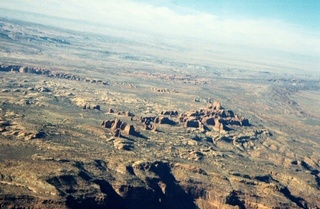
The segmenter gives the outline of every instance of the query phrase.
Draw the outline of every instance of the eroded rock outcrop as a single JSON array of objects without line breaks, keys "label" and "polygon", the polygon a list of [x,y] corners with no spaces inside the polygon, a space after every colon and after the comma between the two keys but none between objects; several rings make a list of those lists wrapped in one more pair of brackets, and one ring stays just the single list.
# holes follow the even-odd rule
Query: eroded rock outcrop
[{"label": "eroded rock outcrop", "polygon": [[159,121],[158,119],[159,122],[157,123],[162,124],[175,125],[176,123],[172,120],[167,117],[159,117]]},{"label": "eroded rock outcrop", "polygon": [[154,125],[157,124],[176,125],[178,124],[184,127],[189,128],[196,128],[202,131],[210,130],[209,126],[214,130],[219,132],[231,130],[230,126],[250,126],[249,120],[236,114],[231,110],[225,110],[222,106],[220,102],[214,101],[211,106],[197,110],[191,110],[185,113],[179,115],[178,111],[173,110],[161,111],[159,116],[149,116],[145,117],[139,116],[135,116],[132,112],[126,111],[127,112],[115,110],[110,108],[108,113],[115,113],[118,115],[125,115],[131,117],[131,121],[137,121],[142,124],[143,130],[155,130]]},{"label": "eroded rock outcrop", "polygon": [[100,124],[106,128],[110,129],[113,136],[117,137],[121,137],[122,135],[127,136],[131,135],[132,136],[140,136],[142,135],[138,132],[136,130],[134,126],[135,125],[127,124],[127,123],[122,121],[118,118],[114,119],[116,120],[109,121],[111,120],[104,121]]},{"label": "eroded rock outcrop", "polygon": [[[226,111],[222,106],[221,103],[215,101],[212,105],[202,109],[194,111],[190,111],[180,115],[179,119],[179,123],[185,126],[186,127],[192,127],[197,128],[201,127],[201,129],[203,129],[203,125],[208,125],[209,126],[213,126],[215,130],[221,131],[224,130],[229,130],[228,125],[231,126],[248,126],[250,125],[249,120],[243,117],[241,117],[233,113],[233,111],[229,110]],[[196,124],[200,122],[204,124],[202,125]]]},{"label": "eroded rock outcrop", "polygon": [[170,111],[163,111],[162,110],[161,115],[174,116],[178,116],[179,112],[178,114],[178,111],[168,110]]},{"label": "eroded rock outcrop", "polygon": [[104,85],[109,85],[109,82],[100,80],[101,79],[95,79],[83,78],[77,75],[67,74],[69,73],[58,72],[53,70],[40,68],[34,67],[30,67],[15,65],[0,65],[0,72],[9,72],[28,73],[40,75],[44,75],[50,77],[55,77],[61,79],[66,79],[70,80],[81,81],[91,83],[96,83]]},{"label": "eroded rock outcrop", "polygon": [[128,117],[134,117],[135,115],[135,114],[129,111],[122,111],[117,109],[109,108],[107,112],[109,114],[124,115]]},{"label": "eroded rock outcrop", "polygon": [[90,110],[90,109],[94,110],[98,110],[101,111],[101,109],[100,105],[94,104],[95,105],[85,104],[82,106],[82,109],[86,109]]}]

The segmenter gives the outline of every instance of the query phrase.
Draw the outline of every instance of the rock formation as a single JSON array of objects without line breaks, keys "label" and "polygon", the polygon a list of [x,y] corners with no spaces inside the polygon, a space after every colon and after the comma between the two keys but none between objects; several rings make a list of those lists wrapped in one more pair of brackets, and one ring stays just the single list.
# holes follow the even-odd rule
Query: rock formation
[{"label": "rock formation", "polygon": [[[150,208],[155,209],[266,208],[320,208],[320,167],[318,119],[316,108],[309,105],[318,99],[319,79],[274,72],[250,71],[227,63],[216,67],[205,59],[187,61],[189,51],[182,51],[172,44],[149,51],[153,46],[137,42],[125,49],[133,40],[61,29],[8,18],[0,17],[0,40],[2,61],[9,63],[22,63],[16,65],[8,64],[0,66],[0,208],[88,208],[131,209]],[[227,108],[227,104],[208,98],[212,93],[215,97],[222,94],[226,101],[235,101],[242,112],[250,114],[258,123],[251,126],[249,120]],[[313,117],[300,117],[300,110],[309,112]],[[251,68],[255,63],[247,65],[240,61],[236,63]],[[137,61],[121,60],[124,55]],[[282,75],[289,81],[280,81]],[[249,75],[255,79],[242,79]],[[271,84],[268,79],[278,79]],[[108,86],[108,80],[112,81],[113,86]],[[296,78],[304,81],[290,80]],[[149,52],[143,55],[140,51]],[[257,101],[252,103],[254,97]]]},{"label": "rock formation", "polygon": [[109,121],[111,120],[103,121],[101,124],[101,125],[110,130],[113,135],[113,136],[120,137],[123,135],[130,136],[128,135],[135,136],[140,136],[140,135],[136,130],[134,126],[122,121],[118,118],[114,119],[116,120]]},{"label": "rock formation", "polygon": [[125,115],[129,117],[133,117],[135,115],[129,111],[127,111],[126,110]]},{"label": "rock formation", "polygon": [[119,129],[114,129],[116,130],[111,129],[111,134],[112,132],[113,136],[117,137],[121,137],[121,130]]},{"label": "rock formation", "polygon": [[119,128],[120,128],[120,127],[122,123],[120,120],[121,119],[116,118],[111,127],[111,130],[115,130]]},{"label": "rock formation", "polygon": [[215,123],[214,128],[219,131],[225,130],[224,124],[222,123],[220,118],[215,118],[214,121]]},{"label": "rock formation", "polygon": [[100,80],[101,79],[93,79],[81,78],[80,76],[68,74],[66,73],[53,71],[49,69],[45,69],[33,67],[29,67],[14,65],[0,65],[0,72],[10,72],[27,73],[40,75],[44,75],[50,77],[55,77],[61,79],[66,79],[71,80],[82,81],[92,83],[96,83],[104,85],[109,85],[109,82]]},{"label": "rock formation", "polygon": [[174,111],[170,110],[172,111],[162,111],[161,114],[162,115],[174,116],[178,116],[179,112],[178,114],[178,111]]},{"label": "rock formation", "polygon": [[92,109],[95,109],[100,111],[101,109],[100,110],[100,105],[93,105]]},{"label": "rock formation", "polygon": [[119,115],[123,115],[130,116],[132,121],[137,121],[141,123],[144,130],[153,130],[156,128],[153,128],[155,124],[159,124],[174,125],[178,124],[184,127],[189,128],[196,128],[202,131],[211,130],[207,127],[211,127],[217,131],[226,131],[231,129],[227,126],[250,126],[249,120],[236,114],[231,110],[225,110],[219,102],[216,101],[211,105],[206,108],[202,108],[198,110],[191,110],[185,113],[179,115],[178,111],[169,110],[160,112],[160,116],[154,116],[142,117],[136,116],[132,113],[128,111],[115,111],[110,108],[108,112],[111,113],[116,113]]},{"label": "rock formation", "polygon": [[213,110],[218,110],[222,109],[221,103],[220,103],[216,101],[214,101],[213,105],[212,109],[213,107]]},{"label": "rock formation", "polygon": [[135,129],[133,125],[126,124],[124,127],[124,129],[121,129],[125,135],[135,135],[136,132]]},{"label": "rock formation", "polygon": [[189,128],[193,127],[191,128],[199,128],[199,121],[194,119],[190,119],[192,120],[187,120],[185,123],[185,127]]},{"label": "rock formation", "polygon": [[172,120],[171,120],[167,117],[160,117],[159,120],[159,122],[157,123],[162,124],[175,125],[176,123]]},{"label": "rock formation", "polygon": [[107,120],[107,122],[106,120],[104,124],[105,128],[111,128],[114,122],[113,120],[113,122],[109,120]]},{"label": "rock formation", "polygon": [[100,105],[96,105],[84,104],[82,107],[82,109],[86,109],[91,110],[89,109],[95,110],[99,110],[100,112],[101,108]]},{"label": "rock formation", "polygon": [[229,110],[226,111],[221,105],[221,103],[215,101],[212,106],[210,106],[206,108],[198,110],[193,110],[180,115],[178,119],[180,124],[184,125],[186,127],[202,128],[200,129],[206,128],[203,126],[198,124],[196,124],[200,122],[204,125],[205,124],[209,126],[213,126],[215,130],[228,130],[227,125],[234,126],[248,126],[250,125],[249,120],[243,117],[241,117],[233,113],[233,111]]}]

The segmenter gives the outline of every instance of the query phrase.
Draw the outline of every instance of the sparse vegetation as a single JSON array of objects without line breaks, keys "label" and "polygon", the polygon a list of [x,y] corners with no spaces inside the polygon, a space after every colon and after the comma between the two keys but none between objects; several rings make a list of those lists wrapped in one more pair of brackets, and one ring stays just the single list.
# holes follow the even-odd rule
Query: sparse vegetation
[{"label": "sparse vegetation", "polygon": [[[165,46],[158,51],[152,50],[148,44],[133,42],[90,33],[82,33],[34,24],[21,21],[0,18],[0,199],[0,208],[20,207],[51,208],[184,208],[317,208],[320,204],[320,170],[319,113],[313,104],[319,102],[319,80],[315,78],[298,78],[293,75],[287,80],[286,75],[271,71],[236,69],[223,70],[214,66],[209,57],[185,62],[184,52],[178,53]],[[147,54],[145,58],[140,54],[134,54],[141,49]]]}]

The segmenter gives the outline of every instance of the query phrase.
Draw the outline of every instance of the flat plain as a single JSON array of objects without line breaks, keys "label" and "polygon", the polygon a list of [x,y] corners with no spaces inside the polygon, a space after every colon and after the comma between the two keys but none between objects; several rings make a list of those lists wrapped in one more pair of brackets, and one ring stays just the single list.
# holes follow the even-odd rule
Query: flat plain
[{"label": "flat plain", "polygon": [[216,52],[193,50],[188,46],[179,46],[113,35],[79,31],[4,18],[0,19],[0,208],[202,208],[320,208],[320,111],[320,77],[315,73],[303,74],[296,70],[282,72],[277,70],[283,65],[280,61],[270,64],[262,62],[232,60]]}]

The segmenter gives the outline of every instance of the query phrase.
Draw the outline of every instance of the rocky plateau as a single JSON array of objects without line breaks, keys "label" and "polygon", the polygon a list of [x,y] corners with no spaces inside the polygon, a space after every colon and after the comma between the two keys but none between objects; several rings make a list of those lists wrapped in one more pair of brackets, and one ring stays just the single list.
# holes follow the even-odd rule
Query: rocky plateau
[{"label": "rocky plateau", "polygon": [[[271,70],[267,73],[261,69],[253,70],[217,67],[205,54],[201,60],[186,61],[167,47],[155,52],[152,45],[114,37],[69,30],[5,18],[0,19],[0,208],[52,208],[165,209],[236,209],[253,208],[262,209],[305,208],[320,209],[320,113],[317,107],[320,103],[320,83],[318,77],[281,74]],[[141,56],[141,49],[150,56],[165,60],[152,59],[140,61],[134,57]]]}]

